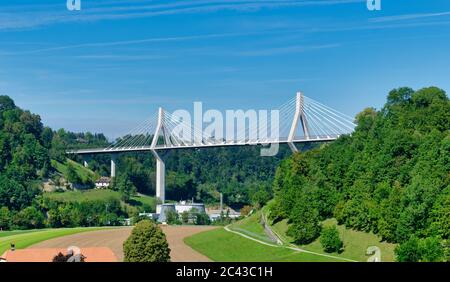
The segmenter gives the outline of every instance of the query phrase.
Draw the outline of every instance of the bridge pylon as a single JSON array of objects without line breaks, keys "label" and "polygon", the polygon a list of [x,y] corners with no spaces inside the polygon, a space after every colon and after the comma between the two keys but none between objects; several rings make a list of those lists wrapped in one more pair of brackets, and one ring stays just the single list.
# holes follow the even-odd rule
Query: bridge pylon
[{"label": "bridge pylon", "polygon": [[295,145],[294,142],[295,137],[297,130],[299,120],[306,140],[310,139],[308,124],[304,111],[304,96],[302,92],[297,92],[296,97],[295,112],[294,116],[288,137],[287,143],[293,152],[298,152],[298,150]]},{"label": "bridge pylon", "polygon": [[[161,132],[161,130],[165,139],[169,135],[165,133],[166,129],[164,126],[164,110],[160,107],[158,111],[158,119],[156,128],[151,145],[151,153],[155,156],[156,160],[156,196],[157,200],[161,201],[162,204],[164,204],[165,198],[165,164],[163,160],[160,156],[155,149]],[[167,139],[163,140],[168,144],[169,144]]]}]

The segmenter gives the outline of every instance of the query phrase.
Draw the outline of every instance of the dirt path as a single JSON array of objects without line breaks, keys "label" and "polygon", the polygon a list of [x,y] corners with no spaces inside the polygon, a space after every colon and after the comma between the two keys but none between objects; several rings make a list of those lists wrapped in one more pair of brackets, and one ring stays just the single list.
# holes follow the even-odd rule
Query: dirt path
[{"label": "dirt path", "polygon": [[[123,261],[123,243],[131,233],[132,227],[124,227],[122,228],[118,228],[81,233],[48,240],[31,246],[28,248],[66,248],[70,246],[77,246],[81,248],[86,247],[107,247],[111,249],[120,261]],[[189,261],[198,262],[209,261],[209,259],[201,254],[195,251],[185,244],[184,245],[183,239],[197,233],[215,228],[211,226],[161,226],[166,235],[171,251],[171,260],[175,262],[180,261]]]}]

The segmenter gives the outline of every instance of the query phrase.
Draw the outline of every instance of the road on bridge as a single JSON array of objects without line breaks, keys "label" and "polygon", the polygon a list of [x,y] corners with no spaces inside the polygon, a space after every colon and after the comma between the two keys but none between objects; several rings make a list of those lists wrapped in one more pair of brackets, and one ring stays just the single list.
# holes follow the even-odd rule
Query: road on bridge
[{"label": "road on bridge", "polygon": [[[31,246],[28,248],[66,248],[72,246],[76,246],[81,248],[86,247],[109,247],[114,253],[119,261],[123,261],[123,243],[131,233],[132,227],[123,227],[121,228],[117,228],[87,232],[61,237],[49,240]],[[207,257],[195,251],[184,243],[183,239],[197,233],[217,228],[212,226],[161,226],[163,231],[165,234],[171,250],[171,261],[176,262],[205,262],[210,261]]]}]

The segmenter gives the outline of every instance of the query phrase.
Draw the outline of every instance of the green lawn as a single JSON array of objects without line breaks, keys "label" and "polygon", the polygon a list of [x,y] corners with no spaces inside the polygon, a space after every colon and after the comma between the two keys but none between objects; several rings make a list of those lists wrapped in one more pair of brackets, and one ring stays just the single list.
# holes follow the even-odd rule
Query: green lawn
[{"label": "green lawn", "polygon": [[80,178],[84,181],[88,180],[94,181],[101,177],[88,168],[84,167],[83,165],[73,161],[69,159],[67,159],[65,163],[62,163],[55,160],[51,160],[51,165],[59,172],[64,175],[66,175],[67,169],[67,167],[69,163],[74,167],[76,172]]},{"label": "green lawn", "polygon": [[[100,200],[112,199],[116,200],[121,201],[121,195],[119,192],[108,189],[92,189],[80,191],[82,190],[60,192],[52,192],[44,193],[44,197],[58,201],[63,202],[82,202]],[[140,207],[147,212],[154,212],[156,209],[156,202],[155,198],[147,195],[140,194],[131,198],[130,204],[125,204],[134,207]]]},{"label": "green lawn", "polygon": [[133,203],[134,201],[133,205],[138,206],[147,206],[151,208],[151,210],[146,210],[146,212],[152,212],[156,211],[156,201],[155,197],[153,197],[141,194],[137,194],[139,195],[133,196],[131,199]]},{"label": "green lawn", "polygon": [[216,229],[196,234],[184,239],[185,243],[214,261],[225,262],[305,262],[328,261],[339,261],[334,259],[306,253],[302,253],[282,247],[264,245],[227,231],[222,228]]},{"label": "green lawn", "polygon": [[232,224],[229,228],[235,231],[237,231],[245,234],[257,239],[270,243],[272,243],[272,242],[265,232],[264,229],[263,225],[261,223],[261,211],[258,211],[247,217]]},{"label": "green lawn", "polygon": [[22,230],[6,231],[0,231],[0,238],[9,236],[22,234],[27,233],[38,231],[42,231],[43,229],[41,230]]},{"label": "green lawn", "polygon": [[[260,252],[259,249],[247,246],[247,244],[253,245],[258,243],[234,234],[221,234],[224,233],[230,233],[223,230],[222,232],[214,231],[216,232],[206,233],[188,238],[186,242],[194,248],[214,260],[225,261],[232,261],[237,258],[240,261],[251,261],[255,259],[259,261],[308,261],[329,261],[329,258],[312,254],[302,254],[299,256],[295,251],[286,249],[278,250],[273,250],[274,248],[260,244],[259,248],[270,249],[262,258],[260,254],[252,252]],[[337,225],[339,231],[345,247],[343,253],[333,253],[329,254],[323,251],[319,238],[307,245],[300,246],[296,246],[291,238],[285,234],[288,228],[287,220],[280,221],[271,226],[272,230],[279,235],[285,246],[295,247],[316,253],[326,255],[331,255],[339,258],[353,260],[362,262],[367,261],[366,251],[369,246],[378,246],[381,251],[381,257],[382,261],[394,261],[394,250],[397,245],[384,242],[380,242],[380,238],[372,233],[368,233],[347,229],[342,225],[338,225],[335,219],[330,219],[323,222],[323,226]],[[230,225],[229,229],[233,230],[264,242],[271,242],[265,232],[260,220],[262,212],[266,213],[266,208],[262,211],[258,211],[248,217]],[[224,250],[220,247],[223,243],[224,238],[235,238],[236,236],[241,238],[237,239],[243,244],[235,249],[228,249],[232,244],[226,244]],[[287,251],[290,255],[284,256]]]},{"label": "green lawn", "polygon": [[[382,261],[390,262],[394,261],[394,250],[397,244],[392,244],[381,241],[380,237],[372,233],[367,233],[346,228],[342,225],[337,225],[336,219],[328,219],[322,223],[323,226],[336,225],[340,234],[340,236],[344,243],[344,250],[341,254],[333,253],[330,255],[361,261],[367,261],[366,251],[369,246],[378,246],[381,251],[381,257]],[[292,244],[293,239],[286,235],[286,232],[288,227],[287,220],[284,220],[272,225],[272,229],[279,235],[283,241]],[[299,246],[300,248],[311,251],[325,254],[320,243],[320,237],[313,242],[307,245]]]},{"label": "green lawn", "polygon": [[96,228],[88,227],[90,228],[72,228],[50,229],[39,230],[17,231],[6,231],[7,236],[0,236],[0,255],[10,248],[10,244],[14,243],[17,249],[22,249],[37,243],[54,238],[60,237],[83,232],[99,230],[100,229],[105,229],[101,227]]},{"label": "green lawn", "polygon": [[80,191],[81,190],[62,192],[54,192],[44,193],[44,197],[63,202],[80,202],[111,199],[119,200],[122,199],[119,192],[107,189],[92,189],[88,190]]}]

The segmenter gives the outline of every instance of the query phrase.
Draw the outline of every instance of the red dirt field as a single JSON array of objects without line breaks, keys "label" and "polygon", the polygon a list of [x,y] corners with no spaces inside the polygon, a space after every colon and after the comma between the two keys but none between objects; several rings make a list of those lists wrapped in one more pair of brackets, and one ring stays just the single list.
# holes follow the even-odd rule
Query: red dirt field
[{"label": "red dirt field", "polygon": [[[114,254],[118,259],[118,261],[123,261],[123,243],[131,233],[132,227],[124,227],[118,228],[87,232],[61,237],[49,240],[30,246],[29,249],[34,248],[66,248],[70,246],[76,246],[82,249],[94,247],[105,247],[111,249]],[[205,262],[210,261],[207,257],[195,251],[184,243],[183,239],[197,233],[217,228],[212,226],[163,226],[161,227],[167,238],[171,252],[171,261],[178,262]]]}]

